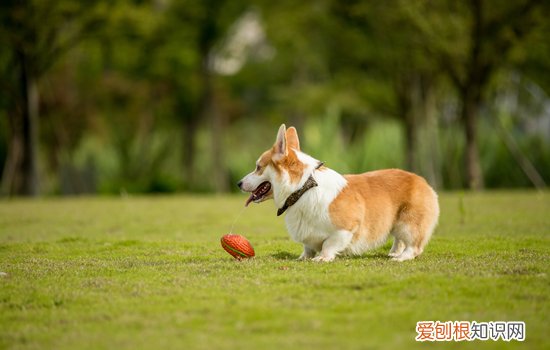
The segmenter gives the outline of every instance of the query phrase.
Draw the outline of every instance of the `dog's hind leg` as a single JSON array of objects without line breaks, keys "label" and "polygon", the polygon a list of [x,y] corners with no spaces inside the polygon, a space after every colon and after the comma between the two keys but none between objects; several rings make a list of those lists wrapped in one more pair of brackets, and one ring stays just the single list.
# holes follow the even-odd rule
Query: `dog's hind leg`
[{"label": "dog's hind leg", "polygon": [[405,249],[405,242],[396,236],[394,236],[394,239],[392,247],[389,253],[388,252],[388,256],[393,257],[400,256]]},{"label": "dog's hind leg", "polygon": [[413,246],[414,240],[416,233],[414,232],[415,228],[414,226],[404,222],[403,222],[396,225],[392,230],[392,234],[395,238],[394,245],[393,245],[389,255],[391,256],[393,261],[403,261],[412,259],[416,256],[415,251]]},{"label": "dog's hind leg", "polygon": [[403,252],[399,255],[392,258],[392,260],[401,262],[403,261],[410,260],[414,259],[417,255],[414,248],[411,246],[407,246]]},{"label": "dog's hind leg", "polygon": [[315,251],[304,244],[304,246],[303,244],[304,249],[298,260],[305,260],[310,259],[314,257],[316,252]]},{"label": "dog's hind leg", "polygon": [[345,230],[340,230],[330,235],[323,243],[321,251],[318,256],[313,259],[313,261],[320,262],[329,262],[334,260],[337,255],[345,250],[349,245],[352,240],[353,236],[352,232]]},{"label": "dog's hind leg", "polygon": [[403,241],[406,246],[402,253],[393,257],[394,261],[403,261],[413,259],[422,253],[436,226],[439,213],[439,209],[436,197],[433,197],[432,200],[422,206],[412,207],[407,210],[402,212],[399,219],[399,222],[395,225],[393,233],[395,237]]}]

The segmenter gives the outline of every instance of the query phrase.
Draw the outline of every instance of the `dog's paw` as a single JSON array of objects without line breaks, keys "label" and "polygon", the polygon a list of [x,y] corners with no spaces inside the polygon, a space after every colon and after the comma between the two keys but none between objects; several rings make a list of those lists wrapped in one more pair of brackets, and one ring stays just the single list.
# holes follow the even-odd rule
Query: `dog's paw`
[{"label": "dog's paw", "polygon": [[416,256],[411,248],[406,248],[402,253],[397,256],[393,257],[392,260],[395,261],[402,262],[407,260],[411,260],[415,258]]},{"label": "dog's paw", "polygon": [[315,255],[315,251],[311,250],[312,249],[305,248],[301,254],[301,255],[296,259],[301,261],[306,260],[312,259]]},{"label": "dog's paw", "polygon": [[414,256],[410,256],[401,254],[401,255],[393,257],[392,258],[391,260],[394,261],[401,262],[414,259]]},{"label": "dog's paw", "polygon": [[329,256],[320,255],[312,259],[315,262],[330,262],[334,260],[336,258],[333,256],[331,257]]}]

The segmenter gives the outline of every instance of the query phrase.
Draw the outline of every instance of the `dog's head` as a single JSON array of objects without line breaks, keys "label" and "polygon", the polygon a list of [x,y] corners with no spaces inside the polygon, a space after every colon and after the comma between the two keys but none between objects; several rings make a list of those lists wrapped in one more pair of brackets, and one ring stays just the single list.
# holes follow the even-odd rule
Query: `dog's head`
[{"label": "dog's head", "polygon": [[284,123],[279,129],[275,143],[272,148],[264,152],[257,160],[255,170],[244,177],[238,184],[241,190],[251,193],[246,203],[247,206],[250,202],[260,203],[268,199],[274,198],[277,203],[281,203],[293,192],[300,188],[308,177],[320,163],[320,162],[305,154],[300,151],[300,144],[296,129],[293,127],[286,129]]}]

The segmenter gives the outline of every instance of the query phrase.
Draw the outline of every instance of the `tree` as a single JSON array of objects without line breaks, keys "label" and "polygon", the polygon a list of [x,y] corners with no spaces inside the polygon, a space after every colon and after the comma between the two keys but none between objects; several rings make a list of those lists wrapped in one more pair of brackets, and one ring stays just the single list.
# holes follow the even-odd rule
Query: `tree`
[{"label": "tree", "polygon": [[227,33],[230,26],[246,8],[242,1],[208,0],[196,2],[174,2],[165,9],[164,19],[151,40],[150,51],[154,55],[157,68],[153,75],[153,80],[157,80],[169,86],[173,97],[174,114],[181,122],[183,132],[182,159],[186,188],[192,188],[196,180],[195,159],[196,155],[195,138],[200,125],[204,123],[209,126],[211,135],[212,165],[215,169],[214,188],[217,192],[226,192],[229,188],[229,177],[225,160],[224,129],[228,122],[221,98],[223,87],[212,65],[213,51]]},{"label": "tree", "polygon": [[478,142],[478,117],[480,108],[485,102],[487,89],[493,75],[510,61],[510,52],[538,25],[536,11],[543,2],[539,0],[509,1],[470,0],[463,2],[411,2],[408,8],[411,20],[423,34],[427,52],[436,57],[440,67],[446,74],[457,90],[460,101],[460,117],[466,141],[465,164],[467,187],[476,190],[483,188],[483,176],[479,157]]},{"label": "tree", "polygon": [[[431,184],[435,186],[440,185],[437,148],[437,115],[435,111],[435,94],[439,80],[439,71],[425,54],[422,47],[420,34],[406,14],[408,3],[398,0],[380,3],[367,3],[358,1],[334,2],[335,17],[339,19],[340,32],[348,32],[347,36],[341,35],[345,40],[338,40],[342,48],[336,51],[343,65],[353,70],[355,78],[370,79],[371,89],[386,89],[386,94],[391,97],[384,104],[378,96],[367,97],[369,105],[383,115],[393,117],[399,120],[403,126],[405,165],[408,170],[419,173],[427,177]],[[420,156],[422,150],[428,150],[427,154]],[[420,133],[429,136],[422,139]],[[353,46],[353,50],[345,49]]]},{"label": "tree", "polygon": [[11,82],[13,97],[15,101],[13,110],[8,113],[11,136],[8,149],[8,155],[2,180],[2,189],[6,194],[39,195],[39,178],[37,162],[39,111],[39,81],[58,59],[80,41],[84,33],[88,33],[99,26],[100,21],[95,10],[95,1],[83,1],[79,2],[65,1],[48,2],[28,0],[24,1],[6,0],[0,7],[0,43],[10,51],[9,63],[17,73]]}]

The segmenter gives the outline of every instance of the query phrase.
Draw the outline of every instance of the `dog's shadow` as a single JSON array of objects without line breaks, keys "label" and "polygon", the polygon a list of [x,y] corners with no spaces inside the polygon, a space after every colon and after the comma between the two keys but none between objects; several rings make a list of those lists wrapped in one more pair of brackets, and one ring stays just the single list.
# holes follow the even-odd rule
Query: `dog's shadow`
[{"label": "dog's shadow", "polygon": [[347,256],[346,259],[354,260],[363,259],[371,259],[384,260],[388,260],[390,259],[387,254],[388,253],[380,252],[369,252],[371,253],[367,253],[360,255]]},{"label": "dog's shadow", "polygon": [[287,261],[292,260],[297,260],[299,256],[299,255],[284,251],[281,251],[270,255],[274,258],[278,260],[283,260]]},{"label": "dog's shadow", "polygon": [[[381,252],[373,252],[365,254],[354,256],[343,256],[339,258],[349,260],[366,259],[366,258],[370,259],[383,260],[389,260],[387,253]],[[284,251],[280,251],[271,255],[274,259],[286,261],[297,260],[300,255]]]}]

